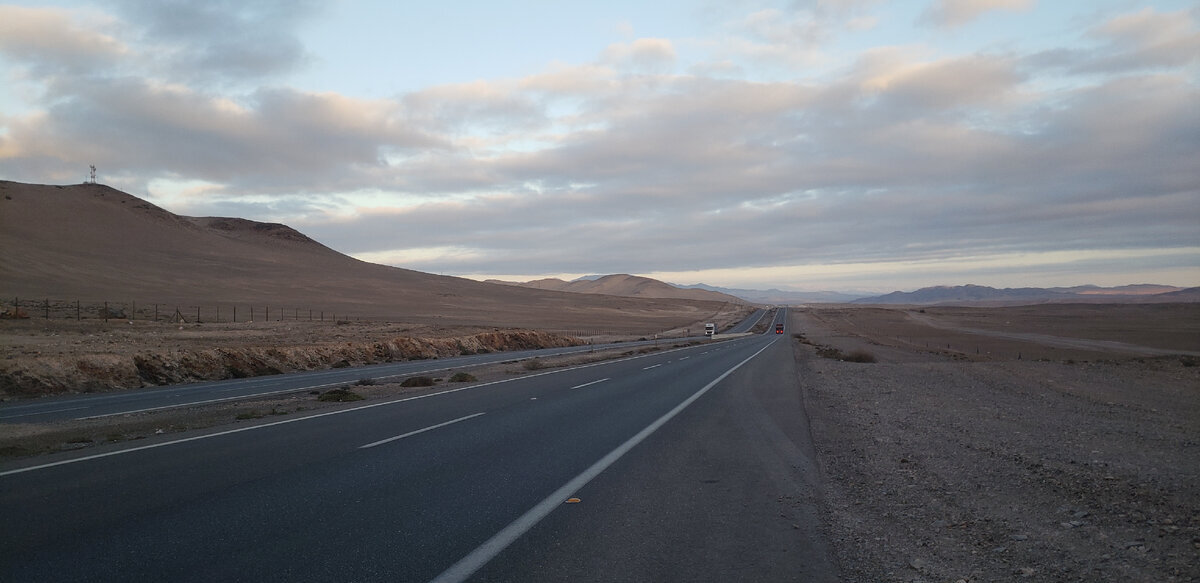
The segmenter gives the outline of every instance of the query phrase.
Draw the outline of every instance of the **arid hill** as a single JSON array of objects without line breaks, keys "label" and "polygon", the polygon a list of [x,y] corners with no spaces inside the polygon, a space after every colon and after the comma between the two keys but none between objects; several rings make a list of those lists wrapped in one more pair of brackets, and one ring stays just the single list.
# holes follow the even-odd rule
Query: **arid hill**
[{"label": "arid hill", "polygon": [[277,312],[314,309],[347,318],[364,318],[430,325],[520,327],[560,330],[584,329],[639,334],[686,326],[711,318],[716,313],[734,308],[719,301],[643,298],[585,295],[492,284],[368,263],[339,253],[286,226],[232,218],[195,218],[176,215],[136,197],[100,184],[53,186],[0,181],[0,303],[9,304],[16,298],[91,303],[113,301],[191,306],[226,305],[226,313],[234,306],[276,307]]},{"label": "arid hill", "polygon": [[728,294],[707,290],[681,288],[650,278],[625,274],[613,274],[594,279],[582,279],[568,282],[558,278],[550,278],[518,283],[489,280],[490,282],[536,289],[628,297],[651,298],[667,298],[727,302],[738,304],[749,303],[742,299]]}]

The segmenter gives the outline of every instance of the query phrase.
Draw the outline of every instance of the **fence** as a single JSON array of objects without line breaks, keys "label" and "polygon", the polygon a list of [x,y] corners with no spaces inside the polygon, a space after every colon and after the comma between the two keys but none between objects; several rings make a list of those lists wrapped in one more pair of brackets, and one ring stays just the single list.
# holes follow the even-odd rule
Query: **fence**
[{"label": "fence", "polygon": [[[0,299],[0,318],[7,319],[86,320],[107,320],[197,323],[228,323],[262,321],[302,321],[335,323],[339,321],[335,311],[301,307],[235,304],[196,305],[192,304],[122,301],[83,302],[79,300],[69,301],[49,299],[24,299],[14,296],[10,301]],[[342,313],[342,321],[363,319]]]}]

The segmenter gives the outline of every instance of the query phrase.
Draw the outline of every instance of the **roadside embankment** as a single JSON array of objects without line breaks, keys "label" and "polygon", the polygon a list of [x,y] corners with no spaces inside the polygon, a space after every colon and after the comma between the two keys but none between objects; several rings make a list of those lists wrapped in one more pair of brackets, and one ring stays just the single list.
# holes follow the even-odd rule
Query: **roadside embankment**
[{"label": "roadside embankment", "polygon": [[92,350],[9,350],[0,364],[0,398],[24,397],[73,392],[92,392],[210,380],[237,378],[407,360],[416,360],[503,351],[572,346],[580,343],[577,339],[533,330],[495,330],[466,335],[436,338],[404,336],[368,340],[349,338],[337,341],[295,343],[296,338],[285,336],[274,338],[261,337],[244,345],[231,344],[213,347],[160,343],[150,346],[117,342]]}]

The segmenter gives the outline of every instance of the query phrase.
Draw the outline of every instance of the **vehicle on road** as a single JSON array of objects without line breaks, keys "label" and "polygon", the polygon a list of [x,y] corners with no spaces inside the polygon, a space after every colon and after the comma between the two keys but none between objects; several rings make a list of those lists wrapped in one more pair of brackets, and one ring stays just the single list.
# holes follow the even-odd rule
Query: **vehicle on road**
[{"label": "vehicle on road", "polygon": [[775,325],[775,333],[778,334],[783,334],[784,332],[784,324],[780,323]]},{"label": "vehicle on road", "polygon": [[715,335],[715,323],[705,323],[705,335],[710,337]]}]

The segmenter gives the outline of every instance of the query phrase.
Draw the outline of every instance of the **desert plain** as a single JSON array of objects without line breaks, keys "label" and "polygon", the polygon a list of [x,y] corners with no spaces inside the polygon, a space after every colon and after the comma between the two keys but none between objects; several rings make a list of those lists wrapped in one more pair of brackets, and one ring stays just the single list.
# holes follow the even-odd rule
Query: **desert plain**
[{"label": "desert plain", "polygon": [[[796,389],[803,399],[822,485],[817,497],[831,548],[844,581],[1200,581],[1200,415],[1200,304],[1150,305],[1048,305],[995,308],[804,306],[790,308]],[[0,322],[6,367],[34,353],[50,353],[63,362],[103,353],[113,355],[219,347],[227,352],[267,345],[309,347],[382,341],[401,333],[462,338],[482,331],[468,328],[422,328],[372,323],[312,326],[249,323],[196,328],[167,323],[51,323],[29,320]],[[346,405],[319,401],[316,395],[303,394],[129,416],[105,421],[0,426],[0,447],[9,456],[23,456],[180,432]],[[382,399],[406,392],[442,390],[450,381],[440,377],[432,388],[402,387],[398,380],[349,387],[368,399]],[[532,372],[514,362],[464,372],[479,382]],[[579,364],[575,358],[539,363],[539,367]],[[621,358],[626,350],[586,358]]]}]

